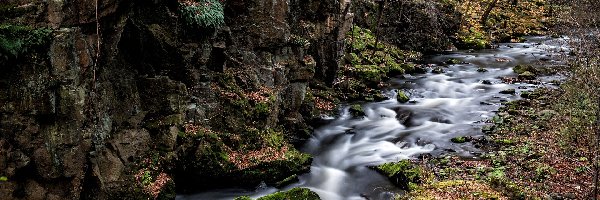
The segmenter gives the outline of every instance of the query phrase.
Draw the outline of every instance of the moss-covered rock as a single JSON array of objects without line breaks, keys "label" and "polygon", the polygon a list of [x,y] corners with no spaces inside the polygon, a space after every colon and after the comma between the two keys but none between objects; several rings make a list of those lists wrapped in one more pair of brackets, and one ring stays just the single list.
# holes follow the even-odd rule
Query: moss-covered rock
[{"label": "moss-covered rock", "polygon": [[[257,200],[320,200],[320,197],[314,192],[306,188],[293,188],[293,189],[286,191],[277,192],[272,194],[267,195],[263,197],[258,198]],[[250,197],[246,196],[242,196],[234,199],[235,200],[252,200]]]},{"label": "moss-covered rock", "polygon": [[468,142],[468,138],[463,136],[458,136],[460,137],[455,137],[450,140],[454,143],[463,143]]},{"label": "moss-covered rock", "polygon": [[525,71],[525,72],[518,74],[518,78],[524,80],[534,80],[536,77],[537,76],[533,73],[529,71]]},{"label": "moss-covered rock", "polygon": [[409,96],[404,93],[405,92],[398,90],[400,91],[397,91],[396,97],[397,101],[401,103],[405,103],[409,101],[410,100]]},{"label": "moss-covered rock", "polygon": [[423,169],[419,166],[413,163],[409,160],[403,160],[398,162],[392,163],[387,163],[374,167],[370,167],[373,169],[387,177],[393,184],[404,190],[410,190],[414,189],[417,185],[421,183],[426,179],[424,176]]},{"label": "moss-covered rock", "polygon": [[359,104],[352,104],[354,105],[350,106],[349,110],[350,114],[354,117],[361,117],[365,115],[365,113],[361,105]]}]

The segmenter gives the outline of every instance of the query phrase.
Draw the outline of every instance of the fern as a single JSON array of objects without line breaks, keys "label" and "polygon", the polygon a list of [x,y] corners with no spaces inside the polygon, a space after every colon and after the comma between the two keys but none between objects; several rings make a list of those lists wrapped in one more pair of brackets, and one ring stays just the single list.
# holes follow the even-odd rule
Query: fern
[{"label": "fern", "polygon": [[180,1],[180,5],[182,14],[186,21],[191,25],[197,25],[204,28],[218,28],[224,24],[224,9],[222,4],[217,0],[187,0],[185,1]]},{"label": "fern", "polygon": [[49,44],[51,34],[51,30],[47,29],[35,29],[30,27],[24,26],[12,25],[4,24],[0,26],[0,63],[13,58],[17,58],[23,55],[31,53],[40,48],[45,47]]}]

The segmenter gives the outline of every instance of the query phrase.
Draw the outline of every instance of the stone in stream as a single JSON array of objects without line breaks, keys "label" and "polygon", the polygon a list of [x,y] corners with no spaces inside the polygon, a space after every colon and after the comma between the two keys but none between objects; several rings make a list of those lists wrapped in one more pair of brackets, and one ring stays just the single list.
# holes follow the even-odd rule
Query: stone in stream
[{"label": "stone in stream", "polygon": [[443,68],[441,67],[437,67],[433,69],[432,68],[432,73],[437,74],[441,74],[445,72]]},{"label": "stone in stream", "polygon": [[409,191],[415,189],[413,184],[420,184],[424,180],[423,173],[422,173],[424,169],[409,160],[402,160],[398,162],[388,163],[377,166],[368,167],[376,171],[385,176],[395,185],[401,189]]},{"label": "stone in stream", "polygon": [[411,99],[402,91],[398,91],[396,97],[397,101],[401,103],[405,103],[409,101]]},{"label": "stone in stream", "polygon": [[413,114],[409,111],[398,108],[396,109],[395,110],[396,114],[396,118],[399,122],[401,124],[405,124],[411,116]]},{"label": "stone in stream", "polygon": [[526,80],[534,80],[536,78],[534,73],[533,73],[529,71],[525,71],[525,72],[519,74],[518,77],[519,79]]},{"label": "stone in stream", "polygon": [[449,65],[456,64],[463,64],[463,62],[455,58],[451,58],[446,61],[444,63]]},{"label": "stone in stream", "polygon": [[482,84],[491,85],[492,85],[492,82],[489,80],[484,80],[483,79]]},{"label": "stone in stream", "polygon": [[499,92],[502,94],[515,94],[516,93],[515,89],[507,89]]},{"label": "stone in stream", "polygon": [[484,68],[481,67],[477,69],[477,72],[484,73],[484,72],[488,72],[488,70]]},{"label": "stone in stream", "polygon": [[517,74],[521,74],[528,71],[531,72],[535,73],[536,71],[536,70],[533,66],[529,65],[515,65],[517,66],[513,67],[513,71]]},{"label": "stone in stream", "polygon": [[[318,194],[314,192],[307,188],[293,188],[293,189],[286,191],[282,191],[267,195],[268,196],[261,197],[256,200],[286,200],[291,199],[314,200],[318,200],[322,199],[318,196]],[[253,199],[248,196],[239,196],[241,197],[237,197],[233,200],[251,200]]]},{"label": "stone in stream", "polygon": [[354,117],[361,117],[365,115],[365,113],[361,105],[359,104],[356,104],[352,105],[349,109],[350,114]]}]

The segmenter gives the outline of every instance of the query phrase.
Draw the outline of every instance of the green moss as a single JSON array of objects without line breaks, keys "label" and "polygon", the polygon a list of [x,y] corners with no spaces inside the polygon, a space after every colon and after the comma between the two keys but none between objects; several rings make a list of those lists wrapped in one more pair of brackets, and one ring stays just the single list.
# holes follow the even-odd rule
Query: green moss
[{"label": "green moss", "polygon": [[0,176],[0,181],[8,181],[8,178],[5,176]]},{"label": "green moss", "polygon": [[411,99],[402,91],[398,90],[397,93],[396,97],[397,101],[401,103],[405,103],[409,101]]},{"label": "green moss", "polygon": [[185,20],[191,25],[197,25],[203,28],[218,28],[224,24],[224,8],[222,4],[217,0],[196,0],[192,1],[186,1],[180,2],[180,7],[181,13]]},{"label": "green moss", "polygon": [[375,170],[388,177],[391,182],[402,189],[409,190],[411,189],[411,184],[418,184],[424,181],[423,173],[423,169],[420,167],[415,165],[408,160],[403,160],[398,162],[392,163],[386,163],[375,167]]},{"label": "green moss", "polygon": [[284,145],[286,144],[285,141],[283,133],[281,132],[276,131],[272,129],[267,129],[261,133],[263,140],[266,144],[267,145],[271,147],[280,148]]},{"label": "green moss", "polygon": [[352,104],[354,105],[350,106],[349,111],[352,116],[356,117],[360,117],[365,115],[365,113],[361,105],[359,104]]},{"label": "green moss", "polygon": [[534,80],[536,78],[535,74],[529,71],[525,71],[525,72],[518,74],[518,78],[521,79],[530,80]]},{"label": "green moss", "polygon": [[517,66],[513,67],[513,71],[517,74],[521,74],[525,72],[536,72],[536,70],[533,66],[529,65],[515,65]]},{"label": "green moss", "polygon": [[461,61],[455,58],[451,58],[449,59],[444,63],[449,64],[458,64],[462,63]]},{"label": "green moss", "polygon": [[320,197],[314,192],[306,188],[293,188],[293,189],[286,191],[282,192],[278,192],[256,199],[259,200],[320,200]]},{"label": "green moss", "polygon": [[458,137],[455,137],[450,140],[454,143],[463,143],[467,142],[467,138],[462,136]]}]

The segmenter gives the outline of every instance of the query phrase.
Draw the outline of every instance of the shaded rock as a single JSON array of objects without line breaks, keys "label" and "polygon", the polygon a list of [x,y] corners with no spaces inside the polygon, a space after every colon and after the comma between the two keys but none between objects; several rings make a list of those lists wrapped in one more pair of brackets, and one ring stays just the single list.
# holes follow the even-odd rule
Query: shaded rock
[{"label": "shaded rock", "polygon": [[482,84],[491,85],[492,85],[492,82],[489,80],[484,80],[483,79]]},{"label": "shaded rock", "polygon": [[397,108],[396,110],[395,108],[396,114],[396,119],[401,123],[399,124],[404,124],[408,121],[412,114],[413,113],[407,110],[403,110],[399,108]]},{"label": "shaded rock", "polygon": [[498,93],[505,94],[515,94],[516,93],[515,89],[507,89],[502,91],[501,91]]},{"label": "shaded rock", "polygon": [[437,67],[433,69],[432,68],[432,73],[436,74],[440,74],[445,73],[445,70],[441,67]]}]

